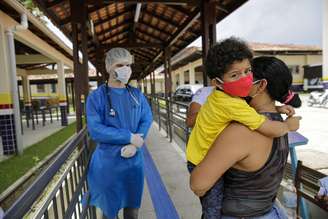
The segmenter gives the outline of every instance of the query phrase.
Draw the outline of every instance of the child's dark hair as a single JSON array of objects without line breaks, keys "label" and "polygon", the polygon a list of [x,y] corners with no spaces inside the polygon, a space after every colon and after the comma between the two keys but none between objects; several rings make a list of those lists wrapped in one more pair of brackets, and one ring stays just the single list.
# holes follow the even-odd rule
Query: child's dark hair
[{"label": "child's dark hair", "polygon": [[240,39],[234,37],[230,37],[216,44],[211,48],[209,49],[207,57],[205,64],[206,72],[209,78],[213,79],[216,77],[222,78],[223,75],[228,69],[235,61],[241,61],[245,59],[252,60],[253,56],[252,52],[245,42]]},{"label": "child's dark hair", "polygon": [[273,57],[266,56],[262,56],[253,59],[252,64],[252,68],[254,80],[265,79],[267,80],[267,90],[272,99],[276,100],[282,103],[290,105],[294,107],[301,107],[301,101],[298,94],[291,95],[290,90],[292,83],[292,75],[287,66],[284,62],[277,58]]}]

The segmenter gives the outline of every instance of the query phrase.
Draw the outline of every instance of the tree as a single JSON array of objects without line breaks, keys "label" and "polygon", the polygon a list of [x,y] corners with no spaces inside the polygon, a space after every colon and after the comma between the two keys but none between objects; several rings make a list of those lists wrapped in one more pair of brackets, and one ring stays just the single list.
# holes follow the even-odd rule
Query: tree
[{"label": "tree", "polygon": [[34,4],[33,0],[18,0],[29,10],[30,10],[33,15],[37,17],[44,23],[46,23],[46,19],[45,21],[44,16],[43,14],[38,7]]}]

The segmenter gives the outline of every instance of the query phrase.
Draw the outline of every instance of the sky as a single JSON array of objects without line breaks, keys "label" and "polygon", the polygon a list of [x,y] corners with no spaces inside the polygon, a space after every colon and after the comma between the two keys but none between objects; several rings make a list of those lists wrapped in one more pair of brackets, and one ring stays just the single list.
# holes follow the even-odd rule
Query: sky
[{"label": "sky", "polygon": [[[323,0],[250,0],[217,24],[217,36],[218,40],[233,36],[239,37],[249,42],[258,42],[280,44],[297,44],[322,46],[323,8]],[[201,46],[201,39],[199,38],[190,45],[192,46]]]}]

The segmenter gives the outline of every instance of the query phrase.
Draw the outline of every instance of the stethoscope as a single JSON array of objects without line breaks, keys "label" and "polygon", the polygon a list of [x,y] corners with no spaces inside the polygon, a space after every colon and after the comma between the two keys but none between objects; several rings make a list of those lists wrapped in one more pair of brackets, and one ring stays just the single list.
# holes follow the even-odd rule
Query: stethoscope
[{"label": "stethoscope", "polygon": [[[110,95],[110,88],[107,83],[106,87],[106,91],[107,99],[109,107],[109,114],[111,117],[115,117],[116,115],[116,111],[113,109]],[[126,85],[126,88],[129,94],[136,104],[135,106],[139,106],[140,104],[136,97],[133,93],[128,85]]]}]

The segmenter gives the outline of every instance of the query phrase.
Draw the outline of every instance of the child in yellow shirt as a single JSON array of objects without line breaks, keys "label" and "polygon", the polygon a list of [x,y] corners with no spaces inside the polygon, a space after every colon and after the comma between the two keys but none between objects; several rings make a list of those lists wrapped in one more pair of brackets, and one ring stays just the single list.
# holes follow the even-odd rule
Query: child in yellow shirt
[{"label": "child in yellow shirt", "polygon": [[[229,38],[222,41],[209,50],[205,66],[208,76],[216,82],[216,87],[210,95],[205,103],[201,108],[197,116],[195,125],[192,131],[187,145],[187,149],[186,153],[188,162],[188,168],[190,172],[197,165],[202,161],[216,138],[230,122],[235,121],[243,124],[252,130],[256,130],[269,137],[280,137],[297,128],[298,121],[292,119],[288,119],[284,122],[272,121],[268,119],[263,115],[258,114],[253,108],[248,105],[244,98],[249,94],[253,84],[253,76],[251,69],[252,52],[244,42],[235,38]],[[219,180],[201,199],[203,214],[202,218],[221,218],[222,191],[223,181]],[[279,110],[285,112],[286,107]],[[287,107],[287,109],[293,111],[293,109]]]}]

